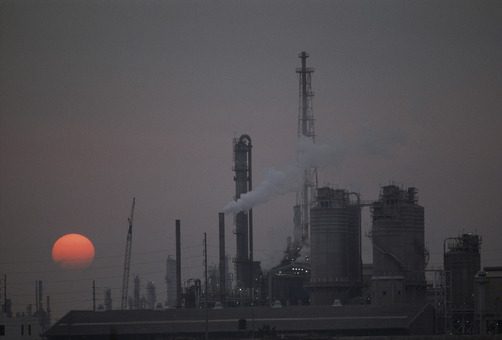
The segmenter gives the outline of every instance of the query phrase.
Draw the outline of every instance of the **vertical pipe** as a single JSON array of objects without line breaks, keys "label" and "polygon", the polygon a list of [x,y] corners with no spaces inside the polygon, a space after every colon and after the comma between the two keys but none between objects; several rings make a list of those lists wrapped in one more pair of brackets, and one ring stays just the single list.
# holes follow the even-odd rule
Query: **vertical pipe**
[{"label": "vertical pipe", "polygon": [[250,274],[249,281],[249,286],[251,289],[251,297],[254,301],[254,272],[253,245],[253,221],[252,208],[251,210],[250,208],[248,217],[249,225],[249,276]]},{"label": "vertical pipe", "polygon": [[482,280],[479,280],[478,285],[479,283],[479,310],[480,330],[480,334],[482,335],[486,334],[486,321],[485,317],[486,311],[486,280],[483,276]]},{"label": "vertical pipe", "polygon": [[39,311],[42,311],[43,309],[43,293],[42,280],[39,280],[38,282],[38,286],[39,292],[38,296],[39,302],[38,300],[39,307]]},{"label": "vertical pipe", "polygon": [[95,280],[93,280],[92,288],[93,300],[93,311],[96,311],[96,304],[95,289]]},{"label": "vertical pipe", "polygon": [[307,121],[307,85],[307,74],[306,61],[307,57],[308,57],[306,52],[302,52],[300,58],[302,59],[301,80],[302,102],[302,135],[304,136],[308,136]]},{"label": "vertical pipe", "polygon": [[176,232],[176,280],[177,302],[177,308],[181,308],[182,304],[181,278],[181,262],[180,229],[180,220],[176,220],[175,222]]},{"label": "vertical pipe", "polygon": [[[489,281],[485,273],[482,275],[478,274],[476,278],[474,283],[478,285],[478,300],[479,298],[477,309],[478,309],[478,313],[477,317],[479,318],[479,334],[483,335],[487,334],[487,314],[489,314],[487,310],[487,297],[488,293],[487,292]],[[486,269],[483,270],[486,271]]]},{"label": "vertical pipe", "polygon": [[[358,217],[358,239],[359,247],[358,251],[359,255],[359,276],[358,280],[362,285],[363,277],[363,271],[362,250],[362,233],[361,228],[362,230],[361,209],[361,202],[359,193],[354,192],[350,192],[349,195],[352,194],[356,197],[357,201]],[[353,250],[348,250],[351,251]]]},{"label": "vertical pipe", "polygon": [[[250,279],[251,297],[254,303],[254,275],[253,242],[253,211],[251,207],[248,214],[249,230],[249,255],[250,275]],[[252,149],[251,140],[249,140],[248,159],[248,191],[252,191]]]},{"label": "vertical pipe", "polygon": [[226,284],[225,261],[225,216],[223,212],[220,212],[219,215],[219,272],[220,280],[219,278],[220,294],[220,301],[222,306],[225,306],[226,302]]},{"label": "vertical pipe", "polygon": [[208,283],[207,262],[207,235],[208,234],[204,233],[204,276],[205,284],[204,282],[205,288],[205,339],[208,340],[209,336],[208,335]]},{"label": "vertical pipe", "polygon": [[[253,261],[253,211],[251,208],[249,211],[249,257],[251,264]],[[249,139],[248,158],[248,191],[252,191],[252,157],[251,142]]]},{"label": "vertical pipe", "polygon": [[50,296],[46,296],[46,301],[47,321],[47,325],[50,325],[51,323],[51,317],[50,300]]}]

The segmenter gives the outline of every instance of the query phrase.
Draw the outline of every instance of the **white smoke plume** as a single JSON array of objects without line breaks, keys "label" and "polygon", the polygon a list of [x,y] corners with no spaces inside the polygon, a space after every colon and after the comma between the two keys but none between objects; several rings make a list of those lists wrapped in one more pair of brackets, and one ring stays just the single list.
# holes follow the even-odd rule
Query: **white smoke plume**
[{"label": "white smoke plume", "polygon": [[266,169],[264,181],[251,191],[242,194],[240,198],[227,204],[221,211],[225,213],[236,213],[241,211],[248,210],[257,205],[268,202],[271,198],[283,195],[292,192],[296,192],[302,184],[303,178],[303,170],[312,167],[321,167],[332,164],[338,160],[336,156],[336,148],[323,144],[324,145],[314,144],[309,138],[300,138],[298,144],[298,160],[283,171],[272,168]]},{"label": "white smoke plume", "polygon": [[301,170],[297,167],[289,167],[284,171],[279,171],[274,168],[270,168],[266,170],[264,181],[257,187],[253,190],[246,193],[242,194],[238,200],[230,202],[223,208],[222,212],[227,213],[236,213],[241,211],[248,210],[255,206],[266,202],[273,197],[279,196],[291,192],[295,191],[298,186],[298,180],[301,180]]},{"label": "white smoke plume", "polygon": [[343,144],[340,139],[332,138],[328,143],[314,144],[308,137],[300,138],[297,145],[298,159],[282,171],[270,167],[266,172],[264,181],[251,191],[244,194],[236,201],[229,202],[221,212],[228,213],[235,213],[250,209],[254,206],[268,202],[272,198],[292,192],[297,192],[303,181],[303,170],[312,167],[323,168],[340,164],[344,158],[350,155],[357,155],[365,157],[377,156],[387,158],[392,157],[392,148],[397,145],[405,145],[407,136],[399,127],[391,126],[376,128],[370,124],[362,124],[359,131],[355,133],[355,140]]}]

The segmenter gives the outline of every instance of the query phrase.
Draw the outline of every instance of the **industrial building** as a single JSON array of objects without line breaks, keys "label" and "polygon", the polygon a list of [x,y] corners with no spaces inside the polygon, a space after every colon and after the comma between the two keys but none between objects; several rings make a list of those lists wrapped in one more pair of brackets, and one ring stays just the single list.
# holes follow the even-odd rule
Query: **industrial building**
[{"label": "industrial building", "polygon": [[452,290],[451,293],[451,302],[453,310],[472,310],[474,306],[473,294],[474,292],[474,276],[478,273],[481,268],[481,262],[480,249],[481,239],[478,235],[468,234],[464,234],[457,238],[450,238],[445,241],[446,250],[444,254],[444,270],[450,273]]},{"label": "industrial building", "polygon": [[318,189],[315,204],[311,209],[310,256],[311,272],[310,281],[307,288],[310,293],[311,305],[331,305],[335,300],[339,300],[344,304],[348,304],[350,300],[361,295],[362,280],[361,243],[361,208],[357,201],[350,201],[350,195],[346,190],[324,187]]},{"label": "industrial building", "polygon": [[[215,297],[219,296],[220,292],[220,271],[219,266],[214,265],[209,267],[208,272],[208,292],[210,297]],[[229,272],[229,264],[231,261],[230,255],[225,255],[224,260],[224,282],[225,282],[223,290],[225,291],[225,295],[230,295],[230,291],[232,286],[232,273]]]},{"label": "industrial building", "polygon": [[310,304],[310,296],[306,289],[310,281],[310,263],[294,262],[274,268],[268,272],[268,293],[270,306],[271,305],[279,303],[284,306],[293,305],[306,305]]},{"label": "industrial building", "polygon": [[41,333],[43,330],[41,327],[40,320],[38,316],[34,316],[20,315],[10,316],[5,313],[0,313],[0,338],[4,339],[15,340],[37,340],[42,339]]},{"label": "industrial building", "polygon": [[[310,298],[306,288],[310,281],[310,224],[310,210],[312,206],[317,185],[317,168],[312,165],[303,168],[302,183],[296,194],[296,203],[293,208],[293,242],[289,236],[284,257],[280,264],[274,268],[268,273],[269,277],[267,281],[269,285],[268,292],[268,297],[271,302],[277,300],[284,304],[310,304]],[[298,115],[298,125],[297,136],[300,143],[306,140],[315,143],[315,133],[312,100],[314,96],[312,89],[312,76],[314,69],[307,66],[308,53],[304,51],[299,54],[301,61],[301,67],[297,68],[299,96]],[[303,156],[301,150],[297,150],[297,159],[300,163]]]},{"label": "industrial building", "polygon": [[474,309],[474,278],[481,268],[481,258],[480,253],[481,237],[474,234],[464,234],[458,237],[446,239],[444,245],[444,269],[446,281],[448,280],[444,294],[445,298],[445,316],[447,319],[448,332],[454,334],[473,334],[477,331],[475,330]]},{"label": "industrial building", "polygon": [[0,313],[0,339],[18,340],[35,340],[42,339],[41,334],[51,326],[51,318],[50,297],[46,295],[46,307],[43,306],[43,283],[40,279],[35,282],[35,310],[33,313],[33,305],[27,305],[26,312],[13,314],[12,309],[12,300],[7,297],[7,278],[5,274],[3,278],[3,284],[0,289],[0,297],[2,301]]},{"label": "industrial building", "polygon": [[373,247],[373,270],[371,294],[371,304],[412,303],[426,301],[425,258],[426,253],[424,239],[424,208],[418,204],[417,189],[409,186],[406,190],[394,185],[389,185],[381,188],[379,199],[371,205],[372,219],[372,229],[370,235]]},{"label": "industrial building", "polygon": [[357,305],[336,307],[328,306],[294,306],[278,308],[266,307],[249,307],[214,309],[207,310],[201,309],[167,309],[162,311],[142,310],[123,310],[99,312],[85,311],[73,311],[68,313],[47,331],[44,335],[49,340],[74,339],[99,340],[106,339],[127,340],[132,339],[153,340],[178,338],[189,339],[202,339],[207,337],[211,339],[238,338],[305,338],[320,338],[346,336],[387,336],[424,335],[431,334],[434,318],[433,308],[429,304],[379,306]]},{"label": "industrial building", "polygon": [[[479,236],[468,234],[445,241],[444,270],[438,270],[443,281],[432,288],[436,294],[433,305],[427,302],[426,263],[424,208],[418,204],[417,188],[389,185],[381,187],[378,200],[361,202],[359,194],[327,186],[317,188],[317,168],[310,167],[304,170],[293,215],[293,242],[289,236],[284,259],[264,276],[259,262],[254,261],[253,236],[253,208],[247,207],[234,214],[236,249],[233,287],[225,247],[224,213],[219,213],[219,267],[214,266],[207,272],[205,285],[198,279],[188,280],[186,287],[181,286],[180,222],[176,220],[176,261],[168,257],[166,266],[167,304],[176,308],[154,309],[155,287],[150,286],[148,310],[134,308],[134,302],[128,310],[71,311],[45,333],[46,339],[164,339],[176,337],[196,338],[305,337],[382,336],[430,335],[439,329],[450,334],[502,333],[502,289],[502,268],[487,268],[480,272]],[[311,81],[313,69],[306,66],[307,53],[301,52],[302,67],[297,70],[299,77],[298,137],[315,142]],[[250,135],[244,134],[233,140],[233,165],[236,202],[252,190],[252,144]],[[373,247],[373,263],[363,265],[361,250],[361,208],[371,206],[372,227],[369,234]],[[139,278],[137,278],[132,301],[139,300]],[[134,201],[128,228],[131,234]],[[128,252],[126,247],[126,262],[124,273],[128,272]]]},{"label": "industrial building", "polygon": [[[236,249],[235,266],[235,276],[236,284],[240,297],[248,297],[253,298],[261,293],[254,291],[258,289],[257,282],[261,275],[261,270],[260,263],[253,260],[253,211],[251,209],[238,212],[235,216]],[[234,163],[233,170],[235,173],[234,179],[235,183],[235,199],[237,200],[244,194],[252,190],[252,145],[250,136],[246,135],[241,135],[240,139],[234,139]]]},{"label": "industrial building", "polygon": [[477,273],[474,280],[475,306],[475,311],[476,325],[481,335],[490,334],[502,334],[502,267],[485,267]]}]

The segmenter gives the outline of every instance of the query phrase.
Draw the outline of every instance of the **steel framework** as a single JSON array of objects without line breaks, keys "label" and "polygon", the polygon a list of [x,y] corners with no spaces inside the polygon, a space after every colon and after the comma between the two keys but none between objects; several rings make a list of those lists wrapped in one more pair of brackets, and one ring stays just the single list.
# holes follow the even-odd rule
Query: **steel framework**
[{"label": "steel framework", "polygon": [[[311,80],[314,69],[306,67],[306,60],[309,56],[306,52],[302,52],[298,55],[301,60],[301,68],[297,68],[296,72],[299,77],[299,96],[298,129],[298,140],[307,139],[315,143],[314,117],[313,116],[312,99],[314,96],[312,89]],[[308,244],[310,221],[310,213],[309,211],[314,199],[315,190],[317,189],[317,168],[313,166],[306,166],[303,171],[303,183],[301,189],[297,193],[295,210],[295,229],[294,233],[296,245],[302,244]],[[301,152],[299,149],[297,157],[301,160]]]},{"label": "steel framework", "polygon": [[126,247],[124,263],[124,267],[122,287],[121,308],[122,310],[126,309],[127,304],[128,288],[129,276],[131,255],[132,239],[132,234],[133,220],[135,204],[135,198],[133,198],[132,206],[130,214],[128,221],[129,227],[126,242]]}]

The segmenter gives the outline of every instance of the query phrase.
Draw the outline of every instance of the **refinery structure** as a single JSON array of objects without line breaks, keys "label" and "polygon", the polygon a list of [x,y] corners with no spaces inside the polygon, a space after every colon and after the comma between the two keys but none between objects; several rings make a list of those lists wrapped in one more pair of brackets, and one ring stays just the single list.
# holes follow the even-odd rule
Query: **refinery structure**
[{"label": "refinery structure", "polygon": [[316,305],[330,304],[336,300],[344,304],[350,303],[352,299],[361,296],[362,279],[361,244],[361,208],[357,200],[351,200],[351,196],[346,190],[325,187],[317,189],[316,201],[310,210],[311,218],[310,246],[311,251],[310,258],[311,274],[310,281],[307,287],[311,297],[311,304]]},{"label": "refinery structure", "polygon": [[[134,206],[134,199],[129,219],[120,311],[112,309],[110,291],[105,292],[105,311],[72,311],[45,332],[46,339],[101,339],[105,338],[128,339],[169,339],[178,336],[186,338],[231,338],[307,336],[312,338],[331,336],[403,336],[445,334],[455,335],[494,334],[502,333],[502,311],[498,304],[502,299],[499,287],[502,283],[502,267],[481,268],[480,255],[481,236],[466,234],[444,240],[444,269],[427,270],[428,253],[425,244],[425,208],[420,205],[417,188],[391,184],[380,187],[379,198],[363,201],[358,193],[330,186],[318,187],[318,169],[311,164],[301,167],[302,178],[298,186],[292,213],[292,237],[285,235],[284,257],[272,269],[265,271],[255,259],[253,243],[253,207],[245,205],[231,211],[215,212],[214,227],[210,232],[219,235],[219,263],[208,267],[206,248],[204,252],[205,269],[200,278],[182,285],[181,232],[180,220],[176,220],[176,254],[165,259],[167,301],[156,301],[155,285],[148,282],[146,296],[142,298],[139,291],[140,278],[135,276],[132,297],[128,292]],[[315,144],[312,80],[314,69],[307,66],[308,53],[300,52],[301,65],[296,71],[299,81],[298,140]],[[235,190],[233,201],[237,204],[253,190],[252,136],[243,134],[233,140],[233,183]],[[372,244],[373,263],[362,263],[362,240],[366,236]],[[365,236],[362,232],[361,216],[366,207],[371,215],[371,229]],[[235,239],[235,254],[228,254],[225,243],[225,233],[232,229]],[[225,225],[225,216],[232,219],[231,228]],[[297,156],[299,165],[304,154],[299,150]]]},{"label": "refinery structure", "polygon": [[379,199],[372,204],[372,226],[371,237],[373,248],[373,275],[371,279],[371,302],[378,304],[411,303],[418,301],[425,301],[426,295],[425,264],[426,254],[424,235],[424,208],[418,204],[417,189],[412,187],[405,190],[393,185],[382,187]]},{"label": "refinery structure", "polygon": [[[294,226],[294,247],[299,248],[308,244],[310,221],[310,208],[312,205],[317,184],[317,169],[313,166],[305,166],[303,169],[303,180],[297,191],[296,205],[294,207],[294,216],[293,220]],[[309,56],[306,52],[302,52],[299,56],[301,60],[301,67],[296,70],[299,81],[298,129],[298,138],[308,140],[315,144],[315,137],[314,118],[312,104],[312,100],[314,95],[312,89],[312,76],[314,69],[307,66],[306,62]],[[298,150],[298,161],[304,155]]]}]

